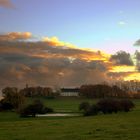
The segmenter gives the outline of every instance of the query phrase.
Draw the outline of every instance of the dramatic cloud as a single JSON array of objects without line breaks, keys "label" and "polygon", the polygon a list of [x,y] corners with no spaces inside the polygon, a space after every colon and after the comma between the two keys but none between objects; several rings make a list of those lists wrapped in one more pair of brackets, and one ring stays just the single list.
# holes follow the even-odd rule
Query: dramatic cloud
[{"label": "dramatic cloud", "polygon": [[[44,39],[40,41],[28,41],[32,37],[31,33],[25,32],[27,33],[18,33],[10,33],[0,36],[0,63],[1,61],[0,70],[0,87],[10,86],[14,86],[23,87],[27,83],[30,85],[53,86],[57,85],[61,87],[72,87],[79,86],[83,84],[94,84],[106,81],[110,82],[116,79],[122,79],[135,72],[134,66],[130,66],[132,65],[130,54],[124,52],[120,52],[116,54],[111,56],[107,54],[100,51],[96,51],[85,49],[81,49],[77,47],[61,41],[55,37]],[[127,68],[129,71],[125,72]]]},{"label": "dramatic cloud", "polygon": [[0,5],[1,7],[12,8],[14,7],[11,1],[9,0],[0,0]]},{"label": "dramatic cloud", "polygon": [[106,54],[99,51],[84,50],[76,47],[77,46],[73,47],[67,43],[60,41],[56,38],[49,38],[45,40],[38,42],[30,42],[26,40],[31,37],[31,33],[9,33],[5,35],[1,35],[0,40],[0,59],[1,63],[0,68],[0,85],[4,86],[9,85],[13,85],[23,86],[27,83],[31,85],[48,85],[52,86],[56,85],[63,86],[79,86],[83,84],[96,83],[108,80],[108,78],[106,75],[108,69],[109,61],[108,63],[109,55]]},{"label": "dramatic cloud", "polygon": [[117,52],[114,56],[113,54],[110,59],[115,65],[124,65],[133,66],[134,65],[132,60],[130,54],[125,52],[126,51],[121,51]]}]

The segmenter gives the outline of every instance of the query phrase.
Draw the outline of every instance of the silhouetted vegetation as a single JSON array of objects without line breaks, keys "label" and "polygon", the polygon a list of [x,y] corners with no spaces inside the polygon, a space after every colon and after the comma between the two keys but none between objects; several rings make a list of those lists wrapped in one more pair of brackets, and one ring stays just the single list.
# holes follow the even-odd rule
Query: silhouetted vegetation
[{"label": "silhouetted vegetation", "polygon": [[41,86],[35,87],[30,87],[26,86],[26,88],[20,90],[20,93],[24,95],[26,97],[46,97],[52,99],[57,96],[59,96],[59,92],[55,91],[54,93],[52,89],[53,88],[47,87],[39,87]]},{"label": "silhouetted vegetation", "polygon": [[79,110],[84,110],[84,111],[89,109],[90,105],[88,102],[82,102],[79,106]]},{"label": "silhouetted vegetation", "polygon": [[38,114],[44,114],[48,113],[53,112],[53,109],[51,108],[45,107],[43,103],[39,100],[34,100],[32,104],[30,104],[25,107],[19,110],[21,111],[19,111],[20,117],[27,117],[31,116],[34,117]]},{"label": "silhouetted vegetation", "polygon": [[134,108],[135,106],[133,102],[131,100],[123,99],[124,100],[120,100],[120,108],[121,106],[120,111],[124,111],[127,112]]},{"label": "silhouetted vegetation", "polygon": [[128,112],[129,111],[135,107],[134,103],[130,100],[126,99],[118,100],[120,99],[102,99],[98,101],[97,104],[90,105],[88,102],[84,102],[79,105],[79,110],[82,110],[83,111],[83,115],[86,116],[96,115],[100,112],[104,113],[102,114],[107,114],[116,113],[120,111]]},{"label": "silhouetted vegetation", "polygon": [[99,109],[99,111],[103,112],[105,114],[110,113],[114,113],[112,112],[117,113],[119,111],[120,111],[121,108],[119,100],[115,99],[103,99],[99,101],[98,101],[97,105]]},{"label": "silhouetted vegetation", "polygon": [[112,86],[107,85],[103,84],[100,84],[96,85],[84,85],[80,87],[80,91],[79,96],[89,98],[102,98],[113,97],[120,98],[129,97],[129,96],[126,91],[121,89],[117,86],[116,85]]},{"label": "silhouetted vegetation", "polygon": [[83,113],[85,117],[86,116],[97,115],[97,114],[99,110],[98,111],[98,106],[94,104],[92,105],[91,106],[88,102],[84,102],[80,104],[79,107],[79,111],[80,109]]},{"label": "silhouetted vegetation", "polygon": [[14,108],[12,104],[3,99],[0,101],[0,111],[4,111],[11,110]]},{"label": "silhouetted vegetation", "polygon": [[17,109],[23,105],[25,100],[24,95],[20,94],[17,88],[13,87],[7,87],[2,90],[3,96],[4,97],[0,102],[0,110],[6,110]]}]

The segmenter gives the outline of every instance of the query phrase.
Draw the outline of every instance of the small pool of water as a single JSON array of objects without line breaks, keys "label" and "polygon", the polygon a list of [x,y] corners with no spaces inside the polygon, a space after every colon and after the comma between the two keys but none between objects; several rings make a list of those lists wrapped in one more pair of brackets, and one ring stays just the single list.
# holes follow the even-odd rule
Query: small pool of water
[{"label": "small pool of water", "polygon": [[53,116],[51,117],[56,116],[61,116],[59,117],[64,116],[80,116],[80,114],[68,113],[53,113],[49,114],[39,114],[36,116],[41,117],[46,117],[49,116],[47,117]]}]

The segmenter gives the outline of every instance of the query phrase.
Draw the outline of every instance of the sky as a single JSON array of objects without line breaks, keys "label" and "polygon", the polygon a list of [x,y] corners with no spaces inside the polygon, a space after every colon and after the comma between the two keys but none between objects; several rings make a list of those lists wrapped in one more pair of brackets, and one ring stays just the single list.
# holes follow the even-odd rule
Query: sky
[{"label": "sky", "polygon": [[[70,0],[0,0],[0,54],[1,64],[0,68],[1,74],[0,84],[4,86],[7,84],[12,85],[16,85],[19,81],[25,84],[28,81],[29,73],[27,69],[35,73],[30,78],[30,84],[41,84],[57,85],[57,80],[61,79],[60,85],[67,86],[75,86],[87,83],[94,83],[96,79],[100,79],[99,82],[106,80],[110,81],[110,79],[121,79],[126,80],[139,79],[140,61],[139,53],[140,47],[140,34],[139,30],[140,22],[140,8],[139,10],[140,0]],[[6,75],[10,76],[12,82],[8,82]],[[52,82],[49,82],[43,79],[44,77]],[[94,80],[90,78],[92,74]],[[82,73],[83,77],[78,76]],[[81,73],[77,72],[82,69]],[[27,60],[31,60],[27,64]],[[18,58],[21,60],[17,62]],[[28,53],[32,51],[32,54]]]},{"label": "sky", "polygon": [[[1,33],[17,31],[24,32],[28,31],[32,32],[35,36],[39,37],[46,36],[57,36],[61,40],[72,43],[80,47],[87,48],[100,49],[104,50],[109,53],[111,53],[124,47],[125,51],[134,52],[134,50],[139,48],[133,48],[133,44],[138,38],[139,40],[140,33],[138,29],[140,22],[140,12],[139,8],[140,2],[139,0],[93,0],[37,0],[0,0],[2,1],[6,1],[12,4],[10,8],[10,4],[6,6],[0,8],[0,15],[1,23],[0,29]],[[115,48],[111,49],[113,44]]]}]

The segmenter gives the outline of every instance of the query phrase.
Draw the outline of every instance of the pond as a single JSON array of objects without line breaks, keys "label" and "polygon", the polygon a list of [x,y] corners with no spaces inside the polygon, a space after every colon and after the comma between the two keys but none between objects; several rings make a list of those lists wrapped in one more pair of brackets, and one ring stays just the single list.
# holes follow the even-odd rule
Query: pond
[{"label": "pond", "polygon": [[41,117],[51,117],[60,116],[58,117],[65,116],[80,116],[81,114],[76,113],[78,114],[72,113],[52,113],[48,114],[39,114],[36,116]]}]

